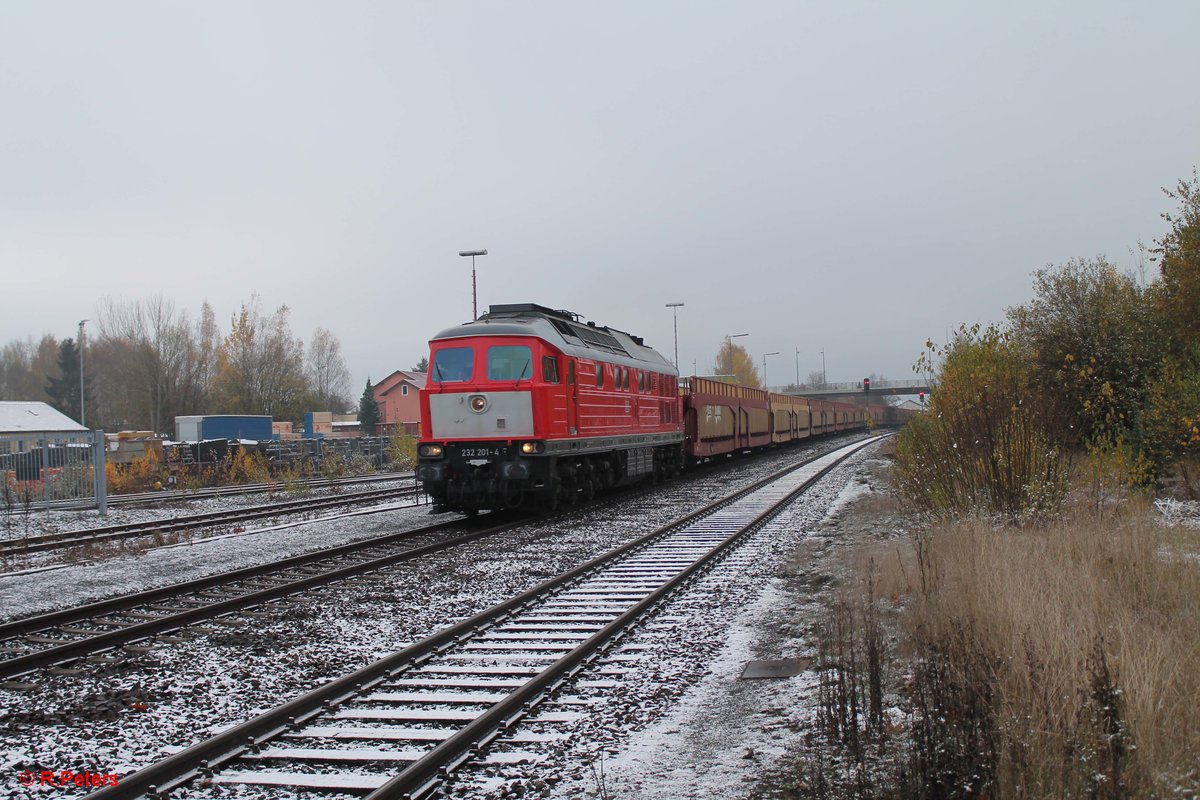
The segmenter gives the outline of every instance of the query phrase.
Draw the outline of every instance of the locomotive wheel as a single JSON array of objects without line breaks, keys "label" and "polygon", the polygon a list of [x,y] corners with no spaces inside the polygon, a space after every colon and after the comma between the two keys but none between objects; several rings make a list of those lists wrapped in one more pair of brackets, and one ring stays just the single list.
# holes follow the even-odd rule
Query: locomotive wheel
[{"label": "locomotive wheel", "polygon": [[559,485],[558,481],[553,481],[546,488],[540,499],[540,507],[545,514],[553,514],[559,508]]},{"label": "locomotive wheel", "polygon": [[505,487],[504,506],[509,509],[515,509],[520,507],[524,501],[524,490],[511,484],[510,484]]}]

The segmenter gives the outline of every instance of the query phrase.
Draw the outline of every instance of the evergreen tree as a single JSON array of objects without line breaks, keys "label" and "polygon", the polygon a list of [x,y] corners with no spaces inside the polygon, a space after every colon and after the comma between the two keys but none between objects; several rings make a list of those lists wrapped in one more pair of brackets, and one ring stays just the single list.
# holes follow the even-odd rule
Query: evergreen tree
[{"label": "evergreen tree", "polygon": [[427,357],[422,357],[418,363],[414,366],[413,371],[416,372],[424,373],[428,371],[429,363]]},{"label": "evergreen tree", "polygon": [[[45,390],[53,407],[78,422],[80,415],[80,401],[81,393],[79,353],[73,339],[66,339],[60,344],[57,362],[61,377],[49,377]],[[84,390],[91,395],[90,381],[84,380]]]},{"label": "evergreen tree", "polygon": [[374,397],[374,390],[369,377],[359,404],[358,417],[361,429],[364,435],[374,435],[380,420],[380,410],[377,402]]}]

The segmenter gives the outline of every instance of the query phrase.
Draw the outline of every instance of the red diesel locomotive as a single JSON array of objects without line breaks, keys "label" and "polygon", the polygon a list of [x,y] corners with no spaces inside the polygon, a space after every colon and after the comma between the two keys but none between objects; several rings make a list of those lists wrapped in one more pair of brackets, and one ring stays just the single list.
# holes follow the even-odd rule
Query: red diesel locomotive
[{"label": "red diesel locomotive", "polygon": [[430,365],[420,398],[422,439],[419,444],[417,475],[439,508],[468,512],[536,504],[548,509],[594,496],[600,490],[643,479],[677,474],[684,464],[839,431],[865,428],[873,421],[890,424],[902,421],[896,409],[782,395],[705,378],[691,378],[682,383],[670,362],[635,335],[580,321],[577,315],[532,304],[494,305],[480,319],[440,332],[431,342]]},{"label": "red diesel locomotive", "polygon": [[637,337],[618,330],[579,322],[576,315],[531,304],[493,305],[480,319],[442,331],[432,340],[426,387],[420,394],[422,431],[417,475],[437,504],[446,509],[470,512],[482,509],[513,508],[534,501],[547,508],[592,497],[597,491],[651,475],[660,477],[678,472],[683,466],[683,432],[677,373],[671,363]]}]

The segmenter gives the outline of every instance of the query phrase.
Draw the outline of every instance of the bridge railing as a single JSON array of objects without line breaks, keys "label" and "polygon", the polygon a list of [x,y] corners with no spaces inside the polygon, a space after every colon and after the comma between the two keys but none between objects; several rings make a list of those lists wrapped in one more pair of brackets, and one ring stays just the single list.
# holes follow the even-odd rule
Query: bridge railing
[{"label": "bridge railing", "polygon": [[[862,380],[846,382],[829,382],[824,384],[810,386],[806,384],[797,385],[793,384],[769,387],[772,392],[795,391],[849,391],[860,390],[864,387]],[[886,389],[890,390],[908,388],[918,389],[927,386],[927,381],[918,379],[910,380],[895,380],[880,378],[871,378],[871,389]]]}]

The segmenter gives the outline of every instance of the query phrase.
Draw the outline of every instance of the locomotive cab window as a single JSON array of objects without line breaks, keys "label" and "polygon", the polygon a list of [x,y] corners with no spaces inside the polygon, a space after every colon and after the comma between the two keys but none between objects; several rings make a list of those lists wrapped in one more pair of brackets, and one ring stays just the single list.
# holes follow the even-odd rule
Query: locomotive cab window
[{"label": "locomotive cab window", "polygon": [[543,356],[542,361],[543,380],[547,383],[556,384],[560,383],[558,364],[557,360],[551,356]]},{"label": "locomotive cab window", "polygon": [[595,363],[595,384],[597,388],[603,388],[604,382],[604,365],[600,363]]},{"label": "locomotive cab window", "polygon": [[487,374],[488,380],[497,381],[518,381],[532,378],[532,354],[529,346],[493,346],[488,349],[487,362]]},{"label": "locomotive cab window", "polygon": [[438,350],[435,354],[428,374],[433,381],[438,383],[461,382],[471,381],[473,374],[473,368],[474,354],[472,348],[466,347],[455,347]]}]

